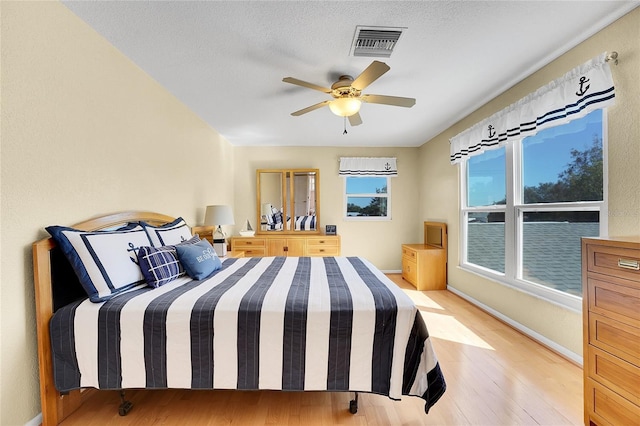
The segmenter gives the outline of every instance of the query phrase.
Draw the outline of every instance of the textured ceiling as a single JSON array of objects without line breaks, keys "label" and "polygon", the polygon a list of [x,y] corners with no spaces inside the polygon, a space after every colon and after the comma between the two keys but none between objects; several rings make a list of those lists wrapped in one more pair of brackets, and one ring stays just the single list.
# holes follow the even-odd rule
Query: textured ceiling
[{"label": "textured ceiling", "polygon": [[[637,6],[638,1],[601,1],[335,1],[62,1],[65,5],[209,124],[234,145],[271,146],[420,146],[466,115]],[[407,27],[391,58],[380,59],[392,68],[363,92],[416,98],[416,106],[409,108],[364,103],[360,113],[364,123],[356,127],[347,126],[348,134],[343,135],[343,118],[333,115],[327,106],[296,118],[289,113],[331,98],[322,92],[283,83],[282,78],[290,76],[328,88],[342,74],[357,76],[375,58],[349,57],[351,43],[357,25]]]}]

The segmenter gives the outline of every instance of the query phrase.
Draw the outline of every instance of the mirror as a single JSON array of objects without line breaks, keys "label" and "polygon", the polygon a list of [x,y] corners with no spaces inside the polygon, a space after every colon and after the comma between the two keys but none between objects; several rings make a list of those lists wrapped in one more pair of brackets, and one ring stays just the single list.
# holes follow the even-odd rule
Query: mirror
[{"label": "mirror", "polygon": [[257,223],[259,224],[258,233],[284,232],[288,233],[307,232],[319,232],[319,169],[258,169],[257,174]]}]

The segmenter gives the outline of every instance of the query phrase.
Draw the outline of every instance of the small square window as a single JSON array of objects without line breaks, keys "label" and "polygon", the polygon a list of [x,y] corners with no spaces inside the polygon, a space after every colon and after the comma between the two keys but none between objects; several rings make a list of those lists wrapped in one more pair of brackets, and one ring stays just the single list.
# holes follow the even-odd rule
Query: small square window
[{"label": "small square window", "polygon": [[355,219],[390,218],[389,201],[390,197],[389,184],[389,178],[377,176],[347,176],[345,179],[345,217]]}]

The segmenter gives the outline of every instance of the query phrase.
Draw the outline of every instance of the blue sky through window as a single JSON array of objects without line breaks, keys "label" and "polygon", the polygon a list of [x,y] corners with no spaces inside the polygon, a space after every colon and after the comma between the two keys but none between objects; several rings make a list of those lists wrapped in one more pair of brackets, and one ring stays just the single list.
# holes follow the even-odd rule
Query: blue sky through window
[{"label": "blue sky through window", "polygon": [[[602,141],[602,110],[596,110],[582,118],[565,124],[544,130],[533,136],[528,137],[523,140],[523,186],[537,186],[541,183],[552,182],[557,182],[558,176],[572,161],[571,150],[576,149],[580,151],[587,150],[592,144],[595,136]],[[506,175],[505,148],[499,148],[468,159],[468,206],[492,205],[506,199]]]},{"label": "blue sky through window", "polygon": [[382,188],[386,187],[387,181],[387,177],[346,177],[346,188],[347,194],[375,194],[377,189],[382,190]]},{"label": "blue sky through window", "polygon": [[556,182],[560,173],[572,162],[571,150],[576,149],[583,152],[592,145],[595,135],[602,141],[602,110],[596,110],[584,117],[566,124],[545,130],[533,136],[528,137],[523,140],[523,185],[534,187],[547,182]]}]

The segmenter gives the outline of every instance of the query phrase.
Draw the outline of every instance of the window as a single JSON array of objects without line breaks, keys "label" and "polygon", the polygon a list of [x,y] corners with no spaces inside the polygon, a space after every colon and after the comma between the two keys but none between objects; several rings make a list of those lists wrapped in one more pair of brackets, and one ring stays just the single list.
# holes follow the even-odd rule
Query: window
[{"label": "window", "polygon": [[390,219],[390,212],[389,208],[390,200],[390,184],[388,176],[345,176],[345,218],[366,220],[377,219]]},{"label": "window", "polygon": [[596,110],[582,118],[556,127],[550,128],[501,148],[484,152],[462,163],[462,177],[461,242],[463,267],[580,310],[581,282],[581,237],[598,236],[606,227],[606,218],[600,213],[606,211],[604,139],[604,114],[602,110]]}]

